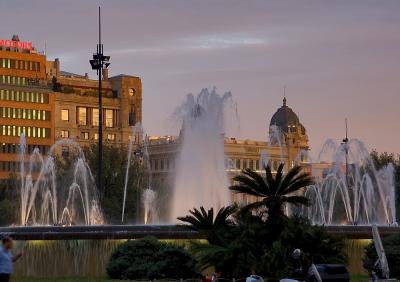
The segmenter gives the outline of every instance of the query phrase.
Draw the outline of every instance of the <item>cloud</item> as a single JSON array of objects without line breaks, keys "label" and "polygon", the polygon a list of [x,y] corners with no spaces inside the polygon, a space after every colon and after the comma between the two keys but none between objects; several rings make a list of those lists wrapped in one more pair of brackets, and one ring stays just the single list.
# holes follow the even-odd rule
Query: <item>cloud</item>
[{"label": "cloud", "polygon": [[110,53],[117,55],[138,54],[159,55],[163,55],[180,52],[185,52],[202,51],[206,50],[210,51],[215,50],[235,48],[244,48],[265,45],[268,43],[266,39],[242,34],[212,34],[208,35],[197,36],[191,37],[179,38],[171,42],[162,44],[155,47],[154,46],[148,47],[140,47],[110,50]]},{"label": "cloud", "polygon": [[186,44],[192,48],[209,49],[220,49],[242,47],[246,47],[258,45],[262,45],[267,44],[267,40],[263,38],[259,38],[245,35],[231,34],[223,34],[221,35],[215,34],[211,35],[197,37],[187,38],[183,40]]}]

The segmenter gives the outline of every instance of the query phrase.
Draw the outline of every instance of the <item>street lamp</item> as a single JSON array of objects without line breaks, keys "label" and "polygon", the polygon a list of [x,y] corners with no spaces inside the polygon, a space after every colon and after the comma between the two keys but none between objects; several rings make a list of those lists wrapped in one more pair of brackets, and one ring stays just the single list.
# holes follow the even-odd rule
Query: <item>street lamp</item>
[{"label": "street lamp", "polygon": [[345,127],[346,133],[345,137],[342,141],[342,145],[344,146],[345,154],[345,164],[346,182],[347,188],[350,188],[349,177],[349,162],[348,158],[349,152],[348,143],[349,141],[348,136],[348,132],[347,117],[345,120]]},{"label": "street lamp", "polygon": [[105,56],[103,53],[103,45],[101,42],[101,7],[99,7],[99,41],[97,45],[97,53],[93,54],[93,58],[90,62],[92,69],[97,71],[98,79],[98,107],[99,113],[98,144],[98,170],[97,183],[99,191],[103,192],[103,120],[102,97],[102,77],[103,69],[107,69],[110,64],[109,61],[111,56]]}]

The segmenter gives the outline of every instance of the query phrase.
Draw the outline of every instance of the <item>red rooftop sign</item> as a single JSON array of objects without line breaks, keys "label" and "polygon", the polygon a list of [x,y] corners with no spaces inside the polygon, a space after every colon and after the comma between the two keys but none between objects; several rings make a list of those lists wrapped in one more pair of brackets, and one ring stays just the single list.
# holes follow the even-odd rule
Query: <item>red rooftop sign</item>
[{"label": "red rooftop sign", "polygon": [[22,49],[32,50],[33,49],[32,44],[32,42],[19,41],[7,40],[0,39],[0,46],[9,47],[17,48]]}]

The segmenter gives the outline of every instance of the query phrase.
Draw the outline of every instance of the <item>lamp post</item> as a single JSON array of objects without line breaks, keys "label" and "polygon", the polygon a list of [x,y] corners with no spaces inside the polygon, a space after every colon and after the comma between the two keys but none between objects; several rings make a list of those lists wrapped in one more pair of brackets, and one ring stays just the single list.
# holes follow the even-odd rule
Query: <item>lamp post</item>
[{"label": "lamp post", "polygon": [[101,42],[101,7],[99,7],[98,14],[99,18],[97,19],[99,20],[98,24],[99,30],[98,29],[99,35],[99,41],[97,45],[97,52],[93,55],[93,59],[89,61],[92,69],[97,71],[98,79],[98,106],[99,120],[98,125],[99,123],[98,134],[98,168],[97,183],[99,191],[103,193],[103,131],[103,120],[102,97],[102,77],[103,69],[108,68],[109,64],[110,56],[105,56],[103,53],[103,45]]},{"label": "lamp post", "polygon": [[345,120],[345,127],[346,133],[345,137],[342,142],[343,147],[344,145],[345,155],[345,166],[346,182],[347,188],[350,188],[349,177],[349,168],[348,159],[349,151],[348,144],[349,140],[348,138],[348,134],[347,117]]}]

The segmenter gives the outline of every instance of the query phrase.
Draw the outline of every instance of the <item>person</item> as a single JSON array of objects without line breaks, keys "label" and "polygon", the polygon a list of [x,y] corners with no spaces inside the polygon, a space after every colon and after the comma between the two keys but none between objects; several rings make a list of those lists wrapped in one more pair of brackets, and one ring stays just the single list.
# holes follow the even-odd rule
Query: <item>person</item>
[{"label": "person", "polygon": [[16,261],[21,257],[22,257],[22,253],[20,253],[14,256],[12,256],[11,251],[13,245],[13,241],[11,237],[4,237],[2,240],[2,246],[0,249],[0,282],[9,282],[10,278],[10,276],[13,272],[13,263]]},{"label": "person", "polygon": [[252,274],[250,276],[246,278],[246,282],[264,282],[264,280],[261,276],[257,275],[256,274],[255,270],[252,270]]}]

